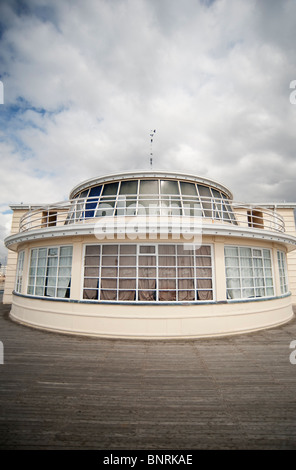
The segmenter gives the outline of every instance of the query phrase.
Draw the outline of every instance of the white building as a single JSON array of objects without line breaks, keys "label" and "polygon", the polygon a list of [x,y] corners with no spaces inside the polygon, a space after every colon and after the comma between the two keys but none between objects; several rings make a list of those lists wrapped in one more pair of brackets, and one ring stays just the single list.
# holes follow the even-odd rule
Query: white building
[{"label": "white building", "polygon": [[4,302],[12,304],[10,316],[16,321],[32,326],[60,332],[109,337],[132,338],[181,338],[202,337],[249,332],[282,324],[293,318],[292,303],[296,302],[296,235],[293,204],[243,204],[234,202],[231,192],[220,183],[188,174],[154,171],[144,171],[115,174],[91,179],[79,184],[71,191],[69,201],[42,206],[10,206],[13,210],[12,232],[5,242],[9,250]]}]

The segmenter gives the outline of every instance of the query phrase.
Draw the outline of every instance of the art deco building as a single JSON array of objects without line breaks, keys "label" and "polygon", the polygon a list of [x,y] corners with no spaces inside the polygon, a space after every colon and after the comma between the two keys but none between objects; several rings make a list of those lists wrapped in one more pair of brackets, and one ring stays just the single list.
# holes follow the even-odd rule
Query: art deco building
[{"label": "art deco building", "polygon": [[131,338],[189,338],[244,333],[279,325],[293,318],[292,304],[296,297],[296,258],[293,251],[296,247],[294,212],[295,205],[256,204],[242,204],[234,201],[230,190],[217,182],[188,174],[152,171],[115,174],[91,179],[78,184],[70,193],[69,201],[42,206],[11,206],[14,212],[12,233],[5,241],[10,251],[4,302],[12,304],[10,316],[13,320],[27,325],[59,332],[108,337]]}]

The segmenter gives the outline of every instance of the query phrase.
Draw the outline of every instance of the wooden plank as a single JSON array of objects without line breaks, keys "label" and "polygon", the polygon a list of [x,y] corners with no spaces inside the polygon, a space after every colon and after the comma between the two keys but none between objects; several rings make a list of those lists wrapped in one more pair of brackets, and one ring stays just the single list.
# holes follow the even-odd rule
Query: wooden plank
[{"label": "wooden plank", "polygon": [[123,449],[127,450],[146,449],[152,450],[173,449],[296,449],[296,366],[289,362],[291,340],[296,339],[296,320],[292,321],[280,327],[244,335],[200,340],[160,341],[144,341],[108,340],[65,335],[36,330],[12,322],[8,317],[10,306],[0,304],[0,338],[4,346],[4,364],[0,366],[0,449]]}]

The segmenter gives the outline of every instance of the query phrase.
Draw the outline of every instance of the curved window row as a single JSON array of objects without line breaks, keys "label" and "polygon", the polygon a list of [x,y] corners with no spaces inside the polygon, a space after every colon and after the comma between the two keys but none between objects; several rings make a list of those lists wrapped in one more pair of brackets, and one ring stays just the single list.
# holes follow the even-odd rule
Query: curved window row
[{"label": "curved window row", "polygon": [[[211,245],[196,246],[183,244],[125,244],[93,244],[85,245],[83,264],[83,299],[95,301],[130,302],[190,302],[211,301],[215,299],[213,270],[214,270],[213,250]],[[275,294],[271,249],[241,246],[224,246],[225,257],[226,291],[229,300],[271,297]],[[28,276],[27,291],[28,295],[58,298],[70,298],[73,246],[36,247],[31,250]],[[277,251],[277,257],[281,294],[288,293],[288,281],[286,255],[283,251]],[[22,294],[25,251],[21,251],[18,256],[15,291]]]},{"label": "curved window row", "polygon": [[141,215],[149,213],[149,215],[174,215],[197,216],[219,219],[235,223],[235,219],[227,195],[211,187],[195,183],[175,180],[145,179],[137,179],[106,183],[85,190],[76,195],[69,212],[67,223],[71,223],[88,218],[108,216],[135,215]]},{"label": "curved window row", "polygon": [[123,245],[89,245],[85,247],[84,270],[84,279],[83,298],[93,300],[116,301],[143,301],[147,302],[176,301],[192,301],[213,300],[212,259],[211,246],[207,245],[196,249],[191,246],[166,244],[162,245]]}]

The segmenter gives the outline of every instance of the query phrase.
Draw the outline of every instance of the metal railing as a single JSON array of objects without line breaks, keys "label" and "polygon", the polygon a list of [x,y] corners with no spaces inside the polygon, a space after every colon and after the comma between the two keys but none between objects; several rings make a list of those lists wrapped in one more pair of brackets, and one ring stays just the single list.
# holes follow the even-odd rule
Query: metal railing
[{"label": "metal railing", "polygon": [[80,198],[48,205],[29,211],[20,220],[20,232],[77,224],[90,224],[103,217],[132,217],[136,216],[155,217],[182,217],[191,218],[202,217],[204,223],[230,224],[242,227],[280,232],[285,232],[284,220],[278,213],[273,210],[251,204],[247,204],[216,198],[167,195],[128,195],[124,197],[114,196]]}]

